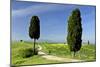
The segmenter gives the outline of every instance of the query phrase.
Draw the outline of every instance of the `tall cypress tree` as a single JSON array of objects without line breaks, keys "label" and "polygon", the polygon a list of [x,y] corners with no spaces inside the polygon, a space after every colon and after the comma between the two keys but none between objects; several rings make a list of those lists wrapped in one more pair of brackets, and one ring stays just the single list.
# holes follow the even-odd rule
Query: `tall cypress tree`
[{"label": "tall cypress tree", "polygon": [[34,43],[33,50],[34,54],[36,54],[35,50],[35,46],[36,38],[38,40],[40,36],[40,21],[38,17],[39,16],[32,16],[29,28],[29,35],[31,39],[34,39]]},{"label": "tall cypress tree", "polygon": [[80,50],[81,46],[82,39],[81,41],[82,33],[82,29],[81,18],[81,14],[79,9],[77,8],[73,10],[71,16],[69,17],[68,24],[68,29],[67,42],[71,52],[74,52],[74,57],[75,55],[75,53]]},{"label": "tall cypress tree", "polygon": [[90,43],[88,39],[88,41],[88,46]]}]

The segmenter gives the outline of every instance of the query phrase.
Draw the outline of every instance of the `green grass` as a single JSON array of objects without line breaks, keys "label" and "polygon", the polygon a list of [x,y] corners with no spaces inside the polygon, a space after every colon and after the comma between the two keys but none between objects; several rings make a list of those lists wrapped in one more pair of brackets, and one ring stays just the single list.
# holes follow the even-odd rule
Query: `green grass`
[{"label": "green grass", "polygon": [[[33,43],[31,42],[12,42],[11,47],[11,51],[12,49],[11,54],[12,54],[11,57],[11,64],[14,65],[27,65],[31,64],[29,65],[36,64],[46,64],[57,63],[61,63],[57,61],[53,61],[45,59],[38,55],[34,55],[32,54],[33,52],[32,53],[33,47]],[[72,57],[72,52],[69,51],[68,45],[57,43],[52,44],[54,43],[39,43],[38,45],[41,45],[43,49],[41,50],[48,54],[57,56],[62,57],[71,58],[72,59],[76,59],[88,61],[95,61],[96,58],[95,55],[96,52],[94,51],[96,50],[95,47],[96,49],[95,45],[83,45],[80,51],[77,52],[75,57]],[[35,46],[37,47],[37,45]]]},{"label": "green grass", "polygon": [[[45,64],[54,63],[58,63],[58,61],[53,61],[45,59],[38,55],[34,55],[30,54],[33,52],[31,52],[33,47],[33,43],[23,42],[12,42],[11,47],[12,52],[10,53],[12,54],[11,57],[11,64],[14,65],[27,65],[31,64],[29,65],[36,64]],[[26,57],[27,56],[29,57]]]},{"label": "green grass", "polygon": [[68,47],[68,45],[60,44],[49,44],[43,43],[45,44],[41,44],[43,48],[43,51],[47,53],[48,54],[54,55],[62,57],[68,57],[66,58],[76,59],[88,61],[95,61],[96,57],[96,48],[95,50],[96,46],[94,45],[90,45],[92,44],[88,45],[84,45],[82,46],[80,51],[77,52],[75,57],[72,57],[72,53],[73,55],[72,51],[71,53]]}]

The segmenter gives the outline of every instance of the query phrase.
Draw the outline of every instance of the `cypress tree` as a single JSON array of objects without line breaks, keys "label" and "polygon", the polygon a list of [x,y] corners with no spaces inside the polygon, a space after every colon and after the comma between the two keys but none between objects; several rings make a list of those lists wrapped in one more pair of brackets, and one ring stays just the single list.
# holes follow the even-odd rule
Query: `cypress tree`
[{"label": "cypress tree", "polygon": [[68,30],[67,41],[69,48],[71,52],[74,52],[74,57],[75,55],[75,53],[81,49],[81,45],[82,39],[81,41],[82,33],[82,26],[81,22],[82,18],[81,20],[81,14],[79,9],[77,8],[73,10],[71,16],[69,17],[68,24]]},{"label": "cypress tree", "polygon": [[40,21],[38,17],[39,16],[32,16],[30,23],[29,30],[29,37],[32,39],[34,39],[34,43],[33,50],[34,54],[36,54],[35,49],[35,44],[36,40],[38,40],[40,36]]},{"label": "cypress tree", "polygon": [[90,43],[88,39],[88,41],[88,46]]}]

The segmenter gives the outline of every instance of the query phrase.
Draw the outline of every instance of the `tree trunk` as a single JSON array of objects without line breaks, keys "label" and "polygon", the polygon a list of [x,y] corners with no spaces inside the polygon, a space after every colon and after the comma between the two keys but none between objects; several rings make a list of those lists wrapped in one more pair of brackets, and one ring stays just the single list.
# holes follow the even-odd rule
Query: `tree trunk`
[{"label": "tree trunk", "polygon": [[75,53],[77,52],[73,52],[72,55],[73,59],[75,57]]},{"label": "tree trunk", "polygon": [[36,39],[34,39],[34,42],[33,51],[35,55],[35,45]]},{"label": "tree trunk", "polygon": [[73,53],[73,57],[75,57],[75,52],[76,54],[75,50]]}]

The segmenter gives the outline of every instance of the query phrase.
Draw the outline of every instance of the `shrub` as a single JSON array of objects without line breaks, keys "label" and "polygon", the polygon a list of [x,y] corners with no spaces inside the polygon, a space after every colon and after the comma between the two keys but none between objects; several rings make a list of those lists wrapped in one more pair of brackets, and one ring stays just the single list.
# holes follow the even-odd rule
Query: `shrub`
[{"label": "shrub", "polygon": [[20,50],[20,56],[24,58],[26,58],[30,57],[34,55],[33,52],[34,51],[30,48],[26,49]]},{"label": "shrub", "polygon": [[34,55],[38,55],[38,50],[39,49],[35,48],[35,52],[34,53],[32,48],[27,48],[25,49],[21,49],[19,55],[19,56],[23,58],[27,58],[33,56]]}]

